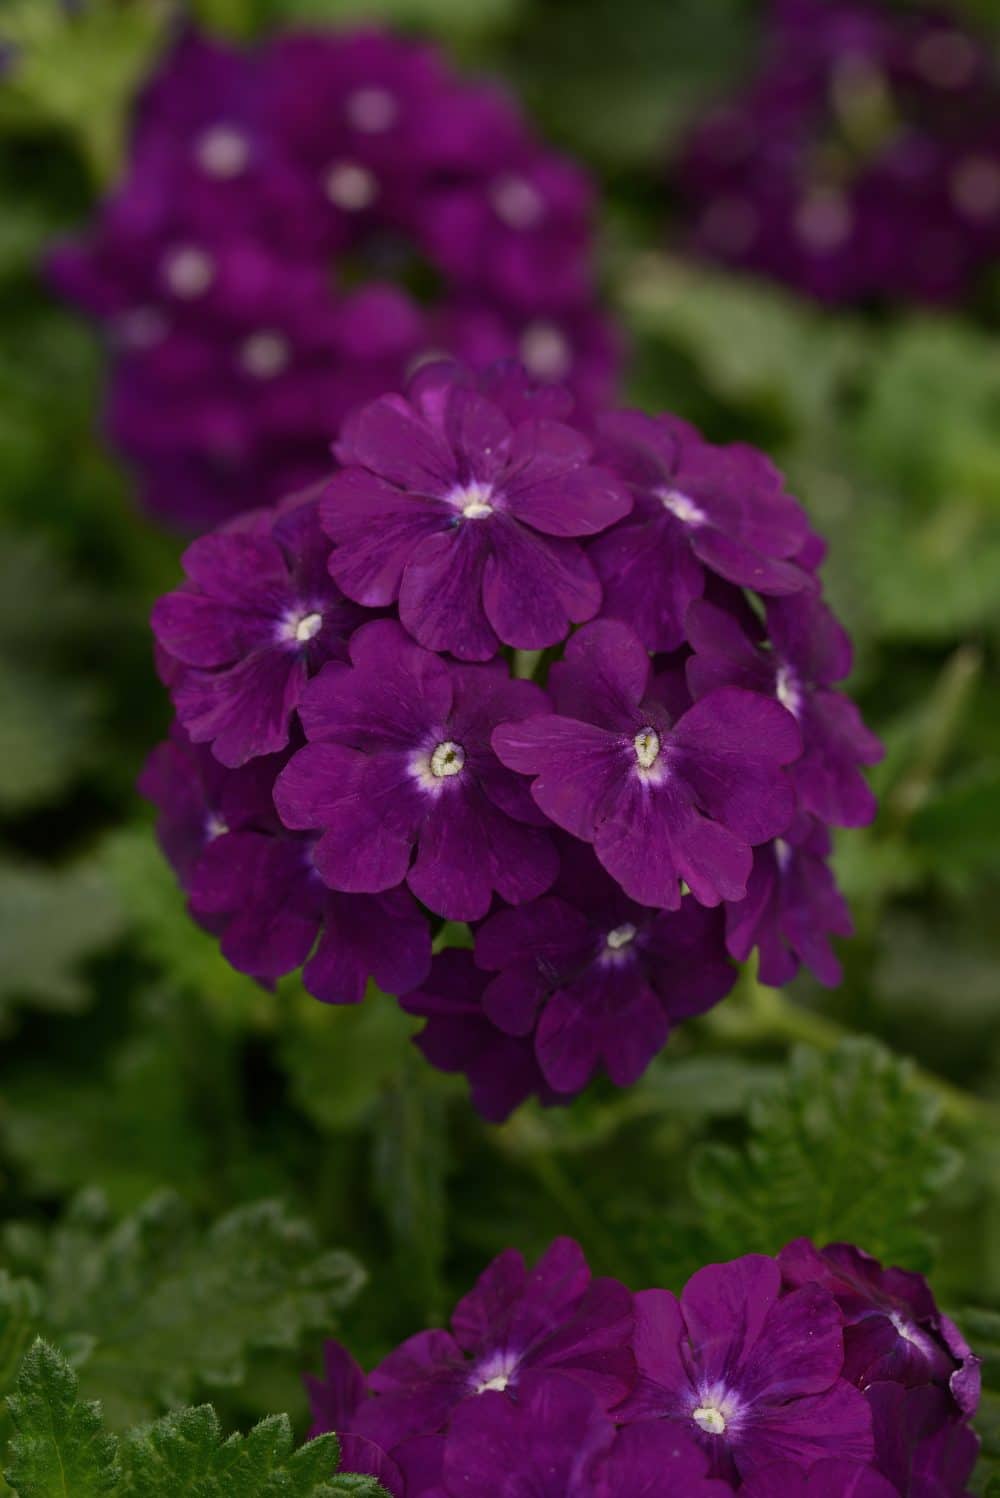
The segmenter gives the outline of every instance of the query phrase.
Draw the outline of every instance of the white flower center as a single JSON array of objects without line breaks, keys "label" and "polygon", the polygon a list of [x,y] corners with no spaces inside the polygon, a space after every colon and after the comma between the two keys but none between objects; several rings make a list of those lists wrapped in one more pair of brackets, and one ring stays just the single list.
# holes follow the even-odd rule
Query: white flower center
[{"label": "white flower center", "polygon": [[613,952],[617,952],[626,947],[633,941],[637,933],[637,928],[631,923],[625,923],[607,933],[606,940],[606,945]]},{"label": "white flower center", "polygon": [[519,342],[519,350],[521,361],[530,373],[541,379],[559,379],[568,374],[572,364],[572,351],[569,341],[559,328],[551,323],[541,321],[531,323],[524,329]]},{"label": "white flower center", "polygon": [[491,186],[490,195],[494,210],[503,223],[515,230],[527,229],[536,226],[544,215],[545,204],[542,195],[529,180],[516,173],[504,173],[496,178]]},{"label": "white flower center", "polygon": [[142,351],[150,349],[160,343],[166,335],[168,328],[167,320],[159,309],[151,306],[140,306],[125,312],[118,321],[116,330],[118,344],[123,348],[134,351]]},{"label": "white flower center", "polygon": [[707,517],[702,509],[691,499],[680,491],[673,489],[661,489],[657,491],[657,496],[665,508],[684,524],[693,526],[704,523]]},{"label": "white flower center", "polygon": [[379,195],[378,181],[371,171],[357,163],[346,161],[336,163],[329,168],[324,179],[324,190],[329,201],[336,207],[346,212],[360,212],[371,206]]},{"label": "white flower center", "polygon": [[798,716],[802,706],[802,692],[797,676],[790,666],[782,664],[777,671],[775,690],[778,701],[794,716]]},{"label": "white flower center", "polygon": [[795,217],[796,233],[809,249],[820,252],[829,252],[841,246],[848,239],[853,227],[853,213],[847,198],[839,190],[826,188],[813,191],[800,204]]},{"label": "white flower center", "polygon": [[781,838],[776,838],[774,845],[775,856],[779,871],[783,873],[787,870],[790,864],[792,856],[792,849],[790,844],[785,840]]},{"label": "white flower center", "polygon": [[261,331],[250,335],[244,341],[240,350],[240,363],[246,372],[259,379],[268,379],[277,376],[287,368],[291,357],[291,347],[288,341],[282,334],[271,331]]},{"label": "white flower center", "polygon": [[208,841],[213,841],[230,831],[227,825],[221,816],[213,812],[208,815],[205,826],[205,831]]},{"label": "white flower center", "polygon": [[164,263],[164,274],[170,290],[177,296],[184,299],[193,299],[204,293],[213,282],[216,269],[214,260],[206,251],[193,246],[181,246],[169,252]]},{"label": "white flower center", "polygon": [[209,129],[200,136],[195,147],[196,164],[208,175],[219,180],[228,180],[238,177],[247,167],[250,157],[250,145],[246,136],[236,128],[225,125],[219,125]]},{"label": "white flower center", "polygon": [[983,220],[994,217],[1000,210],[1000,164],[986,157],[969,157],[959,163],[954,171],[951,183],[952,195],[957,206],[963,214],[972,219]]},{"label": "white flower center", "polygon": [[481,1383],[477,1387],[477,1391],[480,1393],[488,1391],[494,1391],[503,1392],[507,1387],[510,1381],[509,1376],[505,1374],[498,1374],[493,1377]]},{"label": "white flower center", "polygon": [[490,485],[473,481],[468,484],[457,488],[448,496],[448,501],[461,511],[464,518],[471,519],[483,519],[493,513],[493,492]]},{"label": "white flower center", "polygon": [[307,643],[317,635],[323,624],[323,618],[320,612],[311,612],[300,619],[295,626],[294,633],[296,641],[300,643]]},{"label": "white flower center", "polygon": [[661,743],[659,735],[653,727],[647,726],[638,732],[634,739],[634,747],[637,760],[640,767],[645,770],[649,770],[657,763],[661,750]]},{"label": "white flower center", "polygon": [[508,1388],[517,1370],[518,1358],[510,1352],[494,1352],[475,1369],[470,1380],[470,1386],[473,1393],[478,1394],[489,1391],[502,1392]]},{"label": "white flower center", "polygon": [[346,99],[345,110],[348,121],[355,129],[368,134],[379,134],[391,128],[398,118],[399,110],[397,101],[393,94],[385,88],[372,86],[356,89]]},{"label": "white flower center", "polygon": [[904,1340],[918,1347],[923,1346],[915,1328],[899,1313],[894,1311],[889,1313],[889,1318],[898,1335]]},{"label": "white flower center", "polygon": [[721,1410],[713,1405],[706,1404],[693,1409],[692,1418],[702,1431],[712,1435],[721,1435],[725,1432],[727,1422]]},{"label": "white flower center", "polygon": [[453,777],[461,773],[465,763],[465,751],[460,745],[452,741],[443,741],[437,745],[430,757],[429,764],[430,774],[439,779]]}]

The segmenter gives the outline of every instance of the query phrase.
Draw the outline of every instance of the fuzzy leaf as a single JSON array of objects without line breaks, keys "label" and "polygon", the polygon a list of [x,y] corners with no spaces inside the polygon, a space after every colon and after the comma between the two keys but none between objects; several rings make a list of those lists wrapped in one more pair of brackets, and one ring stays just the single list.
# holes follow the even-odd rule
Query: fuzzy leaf
[{"label": "fuzzy leaf", "polygon": [[99,1404],[78,1400],[78,1379],[66,1361],[54,1348],[38,1338],[27,1355],[18,1375],[15,1394],[7,1401],[16,1431],[10,1442],[10,1463],[4,1476],[21,1498],[102,1498],[118,1491],[117,1440],[103,1431]]},{"label": "fuzzy leaf", "polygon": [[743,1151],[709,1144],[694,1159],[692,1183],[714,1251],[723,1258],[753,1251],[773,1253],[792,1238],[804,1234],[821,1243],[839,1239],[859,1244],[885,1262],[923,1268],[928,1258],[928,1239],[916,1220],[933,1195],[954,1172],[956,1155],[936,1134],[937,1104],[912,1080],[911,1067],[871,1041],[846,1041],[828,1056],[803,1048],[794,1054],[787,1077],[779,1087],[758,1097],[750,1109],[750,1139]]},{"label": "fuzzy leaf", "polygon": [[265,1201],[236,1209],[219,1219],[207,1232],[200,1232],[180,1198],[164,1192],[117,1226],[109,1227],[105,1204],[95,1192],[80,1197],[48,1240],[8,1233],[8,1244],[30,1267],[42,1284],[46,1331],[62,1344],[91,1345],[82,1372],[85,1393],[101,1397],[109,1424],[116,1430],[185,1401],[198,1386],[234,1384],[243,1377],[247,1352],[253,1348],[295,1348],[307,1331],[330,1329],[337,1310],[355,1295],[364,1277],[358,1263],[345,1253],[319,1251],[311,1228],[288,1215],[279,1203]]}]

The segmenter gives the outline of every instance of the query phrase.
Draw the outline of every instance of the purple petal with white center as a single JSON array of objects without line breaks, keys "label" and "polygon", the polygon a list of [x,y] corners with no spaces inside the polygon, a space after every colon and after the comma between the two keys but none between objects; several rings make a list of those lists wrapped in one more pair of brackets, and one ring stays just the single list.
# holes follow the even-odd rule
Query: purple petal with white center
[{"label": "purple petal with white center", "polygon": [[397,598],[406,564],[421,541],[445,529],[454,520],[450,508],[439,501],[397,490],[378,477],[360,469],[348,468],[335,475],[329,482],[320,505],[323,526],[335,545],[329,560],[329,572],[348,597],[368,606],[380,607],[391,603]]},{"label": "purple petal with white center", "polygon": [[619,737],[589,724],[546,713],[514,724],[503,724],[494,731],[491,742],[502,764],[525,775],[537,775],[531,788],[534,799],[547,816],[565,830],[589,842],[594,840],[605,801],[616,791],[623,777],[623,757]]}]

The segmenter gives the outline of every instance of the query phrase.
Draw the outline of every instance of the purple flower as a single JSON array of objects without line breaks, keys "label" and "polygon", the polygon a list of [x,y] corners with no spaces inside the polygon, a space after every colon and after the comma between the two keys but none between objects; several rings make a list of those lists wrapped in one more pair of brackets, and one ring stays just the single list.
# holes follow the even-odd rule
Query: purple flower
[{"label": "purple flower", "polygon": [[922,1498],[966,1498],[966,1482],[972,1474],[979,1452],[979,1439],[971,1428],[955,1417],[953,1404],[943,1390],[927,1385],[910,1389],[897,1382],[876,1382],[865,1391],[872,1412],[877,1467],[902,1494]]},{"label": "purple flower", "polygon": [[532,1036],[512,1036],[497,1028],[486,1015],[481,996],[488,976],[475,965],[471,951],[451,948],[434,957],[429,978],[413,992],[405,993],[400,1002],[405,1012],[426,1018],[427,1022],[415,1041],[427,1060],[441,1071],[462,1073],[468,1078],[472,1104],[486,1120],[499,1124],[530,1095],[537,1094],[546,1102],[568,1102],[547,1085],[536,1057]]},{"label": "purple flower", "polygon": [[556,712],[499,727],[492,737],[499,759],[510,768],[535,777],[531,791],[539,807],[557,825],[594,846],[598,859],[630,898],[642,904],[678,910],[683,879],[701,904],[743,899],[752,865],[751,847],[785,832],[793,816],[794,791],[782,768],[798,756],[802,744],[793,717],[777,703],[735,687],[714,692],[674,720],[650,683],[651,663],[638,638],[623,624],[611,620],[593,623],[569,640],[563,659],[549,674]]},{"label": "purple flower", "polygon": [[844,1376],[863,1389],[877,1382],[894,1381],[911,1388],[930,1383],[951,1393],[955,1411],[967,1418],[976,1412],[980,1390],[979,1362],[953,1322],[939,1311],[924,1277],[898,1268],[886,1268],[861,1250],[848,1244],[832,1244],[820,1251],[807,1239],[797,1239],[783,1249],[779,1258],[785,1283],[794,1287],[809,1283],[821,1284],[834,1295],[843,1313],[845,1324],[845,1355]]},{"label": "purple flower", "polygon": [[672,416],[651,417],[636,411],[619,411],[601,418],[599,456],[627,479],[636,500],[633,515],[593,543],[588,550],[600,576],[604,596],[601,615],[629,623],[650,651],[672,651],[685,641],[687,608],[704,590],[707,572],[765,594],[787,595],[812,586],[811,578],[796,561],[809,536],[806,518],[799,505],[785,493],[781,475],[761,453],[740,443],[722,448],[709,444],[689,425]]},{"label": "purple flower", "polygon": [[632,504],[625,486],[612,473],[591,463],[592,445],[583,434],[560,422],[545,419],[512,421],[501,408],[448,366],[438,365],[420,372],[411,384],[408,399],[389,395],[360,410],[346,422],[337,451],[344,469],[333,477],[322,502],[322,521],[335,546],[329,569],[344,592],[358,602],[378,607],[398,601],[400,619],[408,631],[426,648],[449,651],[464,660],[488,660],[503,644],[534,650],[563,641],[572,623],[591,618],[600,606],[601,588],[577,538],[595,534],[623,516]]},{"label": "purple flower", "polygon": [[751,1254],[727,1264],[706,1266],[690,1279],[679,1300],[667,1291],[651,1290],[636,1295],[635,1349],[640,1380],[617,1416],[628,1421],[663,1419],[678,1423],[687,1436],[700,1442],[711,1456],[711,1474],[736,1481],[785,1460],[801,1468],[830,1455],[866,1462],[872,1455],[871,1416],[862,1394],[841,1378],[843,1343],[840,1312],[831,1294],[812,1283],[781,1297],[781,1271],[773,1259]]},{"label": "purple flower", "polygon": [[740,1491],[744,1498],[898,1498],[897,1489],[870,1465],[835,1459],[819,1461],[807,1473],[791,1464],[783,1463],[757,1473],[741,1485]]},{"label": "purple flower", "polygon": [[453,666],[411,641],[397,623],[385,619],[363,626],[350,641],[350,665],[331,663],[305,688],[298,711],[309,743],[294,756],[275,786],[275,801],[284,824],[293,829],[322,831],[313,855],[320,875],[331,888],[356,893],[380,893],[406,882],[417,897],[434,912],[452,920],[476,920],[486,913],[494,890],[512,904],[535,897],[552,883],[558,868],[557,855],[539,819],[522,782],[499,763],[489,742],[496,724],[545,710],[545,693],[531,683],[510,679],[502,662],[491,666]]},{"label": "purple flower", "polygon": [[566,843],[564,848],[563,872],[551,895],[493,915],[477,930],[475,952],[476,965],[495,974],[482,994],[482,1009],[495,1026],[509,1036],[533,1035],[534,1050],[547,1085],[558,1093],[579,1093],[598,1069],[605,1069],[616,1086],[631,1086],[666,1042],[672,1023],[703,1011],[723,998],[735,981],[735,969],[724,959],[721,912],[705,910],[688,895],[677,912],[656,911],[627,899],[587,849]]},{"label": "purple flower", "polygon": [[714,1480],[708,1476],[708,1461],[705,1451],[696,1441],[690,1440],[671,1422],[645,1421],[620,1429],[610,1450],[595,1461],[593,1488],[588,1490],[588,1498],[652,1498],[662,1498],[668,1493],[689,1498],[723,1498],[733,1491],[727,1482]]},{"label": "purple flower", "polygon": [[510,1401],[520,1400],[523,1380],[543,1371],[572,1381],[607,1409],[626,1395],[634,1376],[634,1361],[627,1345],[632,1325],[632,1296],[616,1280],[592,1278],[579,1246],[568,1239],[557,1239],[530,1273],[518,1251],[508,1250],[495,1260],[454,1310],[450,1330],[422,1331],[404,1342],[369,1375],[367,1389],[373,1397],[357,1398],[357,1382],[336,1350],[326,1365],[335,1385],[328,1395],[319,1381],[308,1381],[315,1422],[313,1432],[333,1427],[366,1436],[396,1459],[419,1438],[438,1434],[462,1404],[494,1391]]},{"label": "purple flower", "polygon": [[220,763],[236,768],[254,757],[278,752],[287,746],[293,719],[308,680],[327,660],[347,658],[347,636],[364,618],[362,611],[344,599],[326,570],[328,546],[319,527],[315,504],[300,504],[270,512],[257,512],[235,526],[194,542],[183,555],[188,584],[158,601],[151,620],[159,646],[183,666],[170,685],[179,720],[195,742],[210,742]]},{"label": "purple flower", "polygon": [[853,930],[850,914],[827,862],[832,842],[825,827],[800,813],[783,837],[756,849],[745,899],[726,905],[726,944],[730,955],[744,962],[755,946],[758,950],[760,982],[779,988],[790,982],[803,962],[825,986],[836,987],[841,981],[842,970],[829,942],[829,935],[850,936]]},{"label": "purple flower", "polygon": [[865,726],[854,703],[829,687],[848,674],[851,662],[850,641],[826,605],[815,594],[808,593],[767,601],[766,633],[742,599],[726,607],[703,599],[692,605],[686,623],[688,639],[696,652],[687,665],[688,683],[696,700],[722,686],[739,686],[775,697],[794,715],[802,730],[803,754],[790,771],[803,809],[826,823],[847,826],[864,826],[873,819],[877,804],[858,767],[877,763],[884,753],[880,742]]}]

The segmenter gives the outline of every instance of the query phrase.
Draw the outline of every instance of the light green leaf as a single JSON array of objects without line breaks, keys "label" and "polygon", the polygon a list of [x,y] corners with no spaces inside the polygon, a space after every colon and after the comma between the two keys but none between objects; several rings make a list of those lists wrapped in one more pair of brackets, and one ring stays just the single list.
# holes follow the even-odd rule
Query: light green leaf
[{"label": "light green leaf", "polygon": [[78,1400],[78,1379],[64,1358],[52,1347],[39,1338],[24,1359],[9,1406],[16,1432],[9,1445],[10,1464],[4,1476],[21,1498],[104,1498],[118,1489],[117,1441],[103,1431],[99,1405]]},{"label": "light green leaf", "polygon": [[283,994],[280,1020],[282,1027],[281,1060],[288,1073],[294,1100],[322,1129],[335,1130],[353,1127],[373,1112],[385,1088],[392,1087],[406,1064],[416,1023],[401,1010],[395,1000],[370,987],[363,1004],[355,1006],[324,1006],[303,992]]},{"label": "light green leaf", "polygon": [[912,1080],[911,1067],[872,1042],[852,1039],[825,1056],[808,1048],[796,1051],[782,1085],[758,1097],[750,1109],[750,1138],[744,1151],[709,1144],[693,1160],[692,1183],[715,1252],[722,1258],[754,1251],[773,1253],[794,1237],[805,1234],[821,1244],[837,1239],[856,1243],[885,1262],[923,1268],[928,1260],[928,1239],[918,1220],[923,1209],[954,1172],[957,1158],[936,1132],[937,1104]]}]

